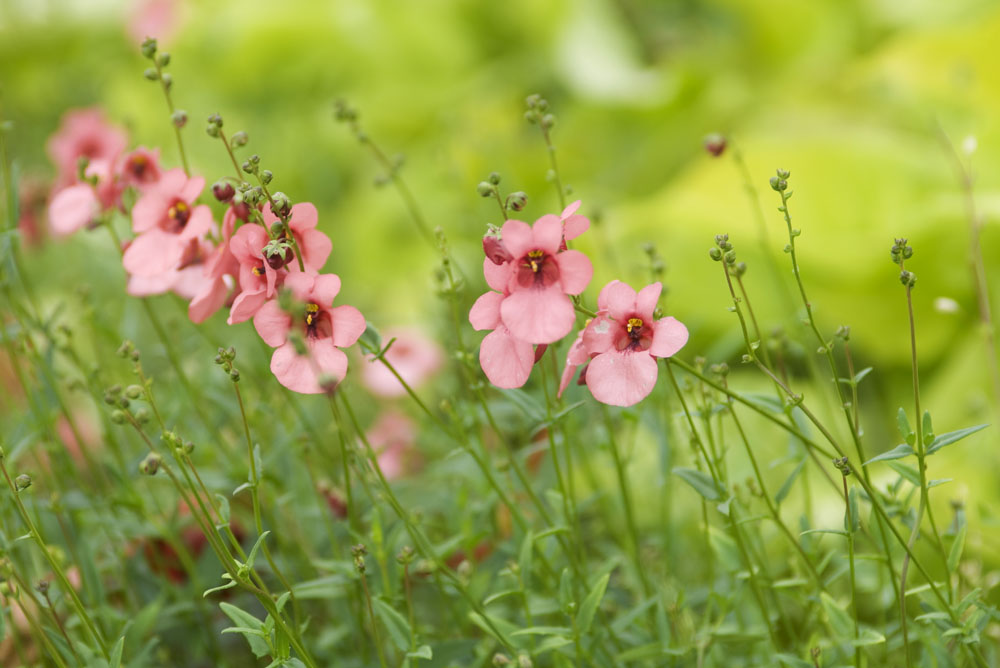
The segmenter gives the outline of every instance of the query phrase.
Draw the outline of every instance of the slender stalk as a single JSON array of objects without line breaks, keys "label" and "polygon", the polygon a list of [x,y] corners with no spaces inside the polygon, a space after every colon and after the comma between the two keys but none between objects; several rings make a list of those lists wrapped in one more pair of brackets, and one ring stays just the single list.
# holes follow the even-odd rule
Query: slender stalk
[{"label": "slender stalk", "polygon": [[367,606],[369,612],[374,644],[375,644],[381,668],[387,668],[386,662],[378,628],[377,619],[374,612],[370,593],[364,568],[363,557],[355,556],[356,564],[360,561],[358,568],[360,578]]},{"label": "slender stalk", "polygon": [[21,518],[28,529],[31,537],[42,553],[66,594],[70,599],[72,606],[94,640],[105,659],[110,659],[106,642],[103,636],[92,618],[88,614],[74,588],[70,583],[61,565],[55,560],[42,536],[20,498],[20,491],[11,478],[6,467],[4,455],[0,449],[0,471],[7,483]]},{"label": "slender stalk", "polygon": [[41,582],[36,588],[42,595],[46,602],[48,609],[60,632],[67,644],[76,661],[82,665],[83,662],[70,638],[67,633],[65,627],[58,614],[55,610],[48,592],[48,584],[46,581],[43,586]]},{"label": "slender stalk", "polygon": [[164,95],[171,117],[171,123],[174,129],[182,164],[186,175],[190,177],[190,169],[185,150],[181,133],[181,125],[174,121],[175,108],[170,91],[170,84],[164,81],[162,67],[158,55],[154,55],[151,59],[155,67],[157,77]]}]

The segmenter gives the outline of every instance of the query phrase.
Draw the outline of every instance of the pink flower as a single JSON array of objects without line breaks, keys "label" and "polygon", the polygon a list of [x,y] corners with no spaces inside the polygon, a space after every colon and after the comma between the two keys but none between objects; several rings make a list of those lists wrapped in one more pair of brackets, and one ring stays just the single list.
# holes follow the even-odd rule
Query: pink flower
[{"label": "pink flower", "polygon": [[657,379],[658,367],[654,357],[670,357],[680,350],[688,341],[688,331],[684,325],[672,317],[654,319],[653,313],[663,286],[658,282],[647,286],[637,294],[628,284],[615,280],[603,287],[598,299],[599,314],[591,321],[571,348],[559,392],[567,386],[575,367],[592,358],[586,370],[586,384],[596,400],[610,405],[630,406],[639,402],[651,392]]},{"label": "pink flower", "polygon": [[[532,344],[515,338],[502,322],[500,310],[505,295],[497,292],[490,291],[479,297],[470,311],[469,320],[476,330],[494,330],[484,338],[480,346],[480,364],[490,382],[500,388],[511,389],[523,386],[527,381],[534,363],[535,354]],[[494,266],[488,257],[483,264],[489,280],[489,267]]]},{"label": "pink flower", "polygon": [[[440,347],[434,342],[424,337],[417,330],[399,328],[386,330],[383,339],[395,339],[384,358],[391,364],[407,384],[417,388],[441,367],[444,357]],[[362,368],[362,381],[373,394],[388,398],[404,396],[406,392],[405,388],[386,366],[377,361],[372,361]]]},{"label": "pink flower", "polygon": [[113,162],[104,159],[91,161],[88,165],[85,174],[89,178],[96,179],[96,185],[88,182],[79,182],[56,191],[49,205],[48,216],[51,232],[57,237],[68,236],[83,228],[92,226],[101,214],[109,210],[117,204],[121,192],[113,174]]},{"label": "pink flower", "polygon": [[136,3],[125,27],[129,35],[135,43],[140,44],[147,38],[152,37],[160,41],[169,41],[178,27],[180,4],[180,0],[141,0]]},{"label": "pink flower", "polygon": [[159,165],[159,149],[150,150],[143,147],[139,147],[122,157],[116,170],[120,176],[121,183],[123,187],[132,186],[140,192],[145,192],[158,182],[163,173]]},{"label": "pink flower", "polygon": [[235,212],[230,206],[224,215],[222,229],[222,241],[205,259],[200,285],[189,303],[189,318],[195,323],[200,323],[206,320],[227,302],[233,279],[238,274],[239,265],[231,250],[230,245],[236,218]]},{"label": "pink flower", "polygon": [[90,162],[103,161],[112,165],[127,144],[127,137],[124,130],[109,124],[105,119],[103,110],[96,108],[70,110],[63,116],[61,126],[50,138],[47,145],[48,152],[58,171],[55,188],[59,189],[77,182],[78,159],[85,156]]},{"label": "pink flower", "polygon": [[402,413],[394,412],[383,413],[367,433],[369,443],[377,454],[377,463],[383,474],[389,480],[397,479],[413,468],[415,451],[416,428],[412,420]]},{"label": "pink flower", "polygon": [[230,250],[237,266],[241,292],[234,302],[227,323],[234,324],[245,321],[253,317],[265,302],[275,296],[277,288],[281,286],[290,271],[298,271],[297,262],[291,261],[292,251],[287,249],[283,254],[267,256],[265,248],[271,240],[265,228],[257,224],[244,224],[234,234],[230,242]]},{"label": "pink flower", "polygon": [[138,298],[172,292],[185,299],[192,300],[202,292],[207,263],[215,254],[215,248],[208,240],[191,239],[185,247],[177,265],[165,269],[158,274],[140,275],[131,275],[128,280],[127,293]]},{"label": "pink flower", "polygon": [[581,294],[590,281],[593,271],[590,261],[583,253],[573,250],[559,251],[563,240],[563,221],[555,215],[547,215],[537,220],[533,227],[521,221],[508,220],[501,229],[502,242],[511,259],[499,265],[498,279],[503,279],[509,294],[503,298],[500,308],[501,320],[513,336],[525,342],[539,344],[557,341],[569,332],[575,321],[574,305],[566,296]]},{"label": "pink flower", "polygon": [[205,181],[202,177],[187,177],[182,169],[177,168],[165,172],[159,181],[141,196],[132,211],[133,230],[139,235],[124,252],[123,261],[126,270],[132,275],[146,277],[155,276],[178,267],[185,252],[192,240],[201,239],[209,232],[213,224],[211,210],[205,205],[194,206],[194,202],[203,189]]},{"label": "pink flower", "polygon": [[[253,319],[254,325],[261,338],[269,345],[276,348],[272,357],[270,368],[281,384],[294,391],[309,394],[325,392],[319,381],[321,375],[331,376],[338,383],[345,377],[348,365],[348,358],[339,348],[353,345],[366,328],[365,318],[356,308],[344,305],[332,308],[333,300],[339,292],[341,281],[336,274],[315,275],[303,273],[290,273],[284,281],[296,300],[305,304],[295,318],[281,309],[276,300],[267,301],[257,312]],[[303,337],[306,355],[299,355],[289,336],[293,328]]]},{"label": "pink flower", "polygon": [[[307,270],[320,271],[327,260],[332,249],[332,242],[326,234],[315,229],[318,223],[318,213],[316,207],[307,201],[291,206],[288,226],[292,233],[296,246],[302,253],[303,264]],[[269,227],[280,219],[270,211],[270,207],[265,207],[262,213],[264,224]],[[293,254],[287,253],[285,265],[295,262]]]},{"label": "pink flower", "polygon": [[589,229],[590,223],[589,219],[581,215],[576,213],[581,204],[581,200],[577,200],[566,207],[561,214],[560,217],[563,223],[563,238],[562,249],[566,249],[566,242],[579,236]]}]

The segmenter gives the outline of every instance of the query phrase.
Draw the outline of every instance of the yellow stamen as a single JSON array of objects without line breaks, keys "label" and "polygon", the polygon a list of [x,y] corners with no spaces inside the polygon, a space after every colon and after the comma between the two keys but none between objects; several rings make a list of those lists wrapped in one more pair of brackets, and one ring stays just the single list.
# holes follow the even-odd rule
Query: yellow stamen
[{"label": "yellow stamen", "polygon": [[312,303],[307,303],[305,308],[306,312],[306,321],[307,325],[312,325],[316,319],[319,308],[318,304]]},{"label": "yellow stamen", "polygon": [[533,272],[537,273],[539,269],[539,261],[544,255],[544,251],[540,250],[532,250],[526,255],[529,259],[530,266]]},{"label": "yellow stamen", "polygon": [[641,319],[637,318],[631,318],[627,320],[626,329],[628,333],[632,333],[633,329],[637,329],[642,327],[643,323]]},{"label": "yellow stamen", "polygon": [[262,267],[256,267],[256,266],[252,268],[252,273],[256,276],[261,276],[265,274],[265,272]]}]

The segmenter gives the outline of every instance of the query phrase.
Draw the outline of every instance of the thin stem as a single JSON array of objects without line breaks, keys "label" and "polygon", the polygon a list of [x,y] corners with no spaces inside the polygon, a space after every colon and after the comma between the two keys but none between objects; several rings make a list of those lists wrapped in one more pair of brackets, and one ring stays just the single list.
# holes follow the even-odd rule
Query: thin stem
[{"label": "thin stem", "polygon": [[83,664],[83,662],[76,650],[74,644],[69,637],[61,620],[58,614],[55,610],[48,592],[48,587],[46,582],[44,587],[38,588],[46,602],[48,609],[60,632],[67,644],[71,652],[78,663]]},{"label": "thin stem", "polygon": [[[843,471],[843,490],[846,516],[845,529],[848,547],[851,592],[852,610],[854,621],[854,633],[856,639],[860,639],[860,627],[856,581],[855,564],[854,523],[855,519],[852,514],[847,479],[848,471]],[[854,659],[856,668],[861,668],[861,645],[856,643]]]},{"label": "thin stem", "polygon": [[178,145],[181,161],[186,175],[190,178],[190,171],[181,133],[181,126],[176,123],[173,118],[175,110],[170,91],[170,87],[163,79],[163,74],[161,65],[158,57],[154,55],[152,59],[157,73],[157,79],[159,82],[165,98],[171,117],[171,123],[174,128],[176,138]]},{"label": "thin stem", "polygon": [[370,593],[366,576],[362,568],[360,571],[360,578],[370,617],[373,636],[373,641],[376,647],[377,652],[381,668],[387,668],[383,649],[378,628],[377,620],[374,612]]}]

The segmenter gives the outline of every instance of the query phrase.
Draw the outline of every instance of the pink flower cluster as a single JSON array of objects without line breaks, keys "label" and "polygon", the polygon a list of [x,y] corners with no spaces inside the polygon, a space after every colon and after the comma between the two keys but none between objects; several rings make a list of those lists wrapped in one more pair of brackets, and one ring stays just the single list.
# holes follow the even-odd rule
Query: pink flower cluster
[{"label": "pink flower cluster", "polygon": [[[60,129],[49,142],[49,151],[58,169],[57,187],[49,205],[49,224],[56,235],[63,236],[97,224],[115,210],[126,211],[123,195],[131,189],[138,196],[130,213],[134,238],[125,244],[121,261],[129,275],[128,292],[137,297],[173,292],[189,301],[189,317],[198,324],[228,304],[231,308],[227,322],[233,324],[253,319],[258,334],[274,349],[270,369],[284,386],[301,393],[321,393],[344,378],[349,362],[341,349],[354,344],[367,327],[363,315],[352,306],[332,306],[341,284],[338,275],[320,273],[332,250],[332,241],[317,229],[318,213],[314,205],[303,202],[277,212],[234,202],[234,188],[227,184],[212,188],[216,199],[227,204],[220,232],[209,206],[199,202],[205,186],[204,177],[188,175],[182,168],[162,169],[158,151],[140,148],[126,154],[127,137],[124,131],[108,124],[99,109],[67,112]],[[278,305],[282,289],[291,294],[290,304]]]},{"label": "pink flower cluster", "polygon": [[[576,319],[574,305],[569,296],[582,294],[594,273],[590,261],[581,252],[567,249],[566,243],[589,229],[589,220],[577,213],[579,201],[566,208],[560,216],[545,215],[532,225],[509,219],[497,234],[484,237],[484,275],[491,290],[478,298],[468,317],[476,330],[492,330],[480,344],[480,363],[488,379],[502,389],[524,386],[535,364],[547,347],[569,334]],[[570,348],[559,390],[561,396],[579,366],[587,364],[579,379],[599,402],[628,407],[648,396],[656,382],[658,368],[654,357],[670,357],[686,344],[689,335],[684,325],[672,317],[658,318],[653,317],[663,285],[654,282],[637,293],[629,286],[616,280],[603,287],[598,299],[598,313],[580,332]]]}]

